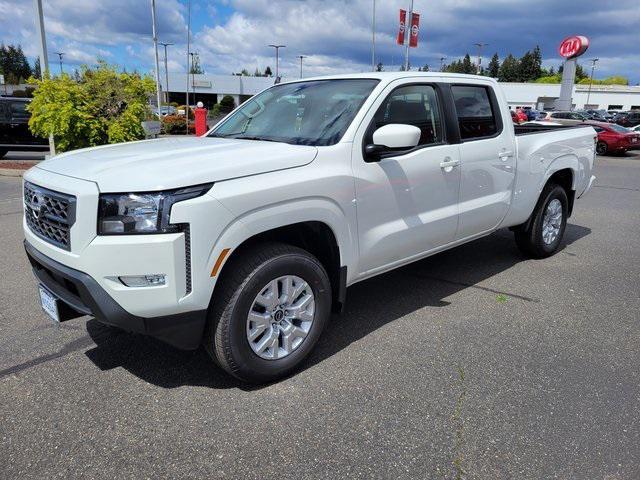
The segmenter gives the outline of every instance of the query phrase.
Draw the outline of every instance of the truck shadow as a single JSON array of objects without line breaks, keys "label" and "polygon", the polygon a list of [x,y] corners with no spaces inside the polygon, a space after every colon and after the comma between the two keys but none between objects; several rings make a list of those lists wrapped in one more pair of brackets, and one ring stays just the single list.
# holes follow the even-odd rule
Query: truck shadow
[{"label": "truck shadow", "polygon": [[[315,349],[295,375],[318,364],[383,326],[424,307],[445,307],[450,304],[444,299],[464,289],[475,288],[495,294],[502,294],[528,302],[538,302],[539,299],[527,297],[521,292],[499,291],[478,284],[525,260],[516,248],[511,231],[501,230],[489,236],[349,287],[346,314],[333,317]],[[212,388],[239,388],[245,390],[261,389],[265,386],[248,386],[236,380],[216,367],[202,348],[192,352],[185,352],[148,337],[128,333],[108,327],[92,319],[87,324],[87,331],[97,346],[84,353],[101,371],[121,367],[145,381],[164,388],[173,388],[183,386],[200,386]],[[558,255],[566,254],[575,256],[570,247],[574,242],[591,233],[591,229],[570,223],[566,229],[564,245]]]}]

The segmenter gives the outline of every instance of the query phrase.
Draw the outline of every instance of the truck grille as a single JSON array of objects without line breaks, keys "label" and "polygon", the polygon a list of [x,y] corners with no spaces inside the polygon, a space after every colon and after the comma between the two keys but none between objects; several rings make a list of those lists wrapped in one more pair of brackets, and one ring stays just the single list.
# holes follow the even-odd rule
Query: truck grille
[{"label": "truck grille", "polygon": [[50,243],[66,250],[70,250],[70,230],[75,221],[75,213],[76,197],[53,191],[25,181],[24,191],[25,220],[30,230],[37,236]]}]

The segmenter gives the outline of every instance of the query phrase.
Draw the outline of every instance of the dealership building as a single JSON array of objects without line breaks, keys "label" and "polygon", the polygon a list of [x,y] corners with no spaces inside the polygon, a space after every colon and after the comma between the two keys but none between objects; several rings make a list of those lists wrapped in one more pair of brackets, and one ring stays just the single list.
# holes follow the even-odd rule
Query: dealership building
[{"label": "dealership building", "polygon": [[[190,105],[201,100],[209,109],[225,95],[231,95],[237,105],[274,83],[274,79],[269,77],[261,77],[201,74],[191,75],[170,73],[168,83],[171,101],[182,104],[186,102],[185,94],[188,82],[190,93]],[[573,87],[572,103],[575,109],[631,110],[640,108],[640,86],[602,85],[593,85],[589,94],[589,85],[580,84]],[[505,82],[501,84],[510,107],[523,106],[542,109],[553,109],[555,100],[559,97],[561,84],[520,83],[509,83]],[[161,80],[163,91],[165,88],[165,79],[163,74]]]}]

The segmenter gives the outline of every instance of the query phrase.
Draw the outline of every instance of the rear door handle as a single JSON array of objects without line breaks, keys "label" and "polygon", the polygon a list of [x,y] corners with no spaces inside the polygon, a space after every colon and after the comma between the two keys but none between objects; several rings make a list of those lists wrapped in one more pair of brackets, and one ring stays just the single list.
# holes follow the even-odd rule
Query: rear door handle
[{"label": "rear door handle", "polygon": [[460,161],[456,159],[452,159],[449,157],[445,157],[444,161],[440,162],[440,167],[446,172],[450,172],[454,169],[453,168],[459,165]]}]

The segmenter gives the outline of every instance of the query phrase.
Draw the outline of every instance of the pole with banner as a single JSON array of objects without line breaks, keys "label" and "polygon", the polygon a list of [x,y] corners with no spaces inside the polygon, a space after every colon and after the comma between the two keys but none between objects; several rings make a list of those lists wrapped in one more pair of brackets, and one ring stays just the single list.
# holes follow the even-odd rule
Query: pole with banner
[{"label": "pole with banner", "polygon": [[408,16],[406,10],[400,9],[399,14],[399,27],[396,42],[399,45],[405,45],[404,71],[409,71],[409,48],[416,48],[418,44],[420,14],[413,12],[413,0],[412,0]]},{"label": "pole with banner", "polygon": [[[405,44],[405,63],[404,67],[405,71],[409,71],[409,49],[410,47],[409,42],[408,40]],[[409,24],[409,26],[412,22],[413,10],[414,1],[412,0],[411,1],[410,8],[408,12],[408,19],[407,17],[408,22],[404,24],[406,25]]]}]

